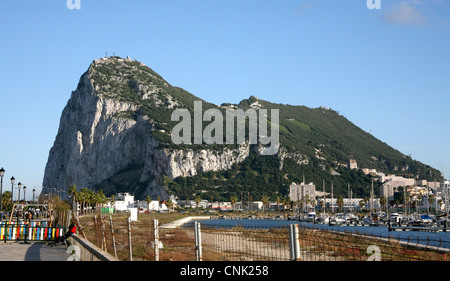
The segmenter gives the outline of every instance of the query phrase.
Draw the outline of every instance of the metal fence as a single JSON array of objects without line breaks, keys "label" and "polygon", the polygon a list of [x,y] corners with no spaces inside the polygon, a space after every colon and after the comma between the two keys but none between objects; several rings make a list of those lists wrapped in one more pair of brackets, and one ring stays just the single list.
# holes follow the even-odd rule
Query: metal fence
[{"label": "metal fence", "polygon": [[146,260],[157,261],[184,261],[195,260],[195,248],[193,232],[192,229],[187,230],[183,229],[163,229],[159,227],[159,220],[142,218],[137,221],[131,221],[125,217],[113,217],[109,215],[94,215],[89,225],[86,220],[83,225],[88,240],[101,249],[118,258],[124,261],[142,261]]},{"label": "metal fence", "polygon": [[444,241],[432,241],[428,239],[428,243],[424,244],[420,241],[408,240],[402,240],[391,237],[376,236],[306,227],[293,224],[287,227],[271,228],[213,225],[202,225],[201,232],[202,259],[210,261],[320,261],[366,261],[370,260],[393,261],[446,261],[449,250],[439,246]]},{"label": "metal fence", "polygon": [[160,229],[158,220],[142,217],[137,221],[131,221],[125,217],[113,218],[108,215],[97,215],[90,219],[91,223],[83,225],[86,230],[88,240],[98,247],[121,260],[131,261],[138,260],[167,261],[193,261],[197,260],[210,261],[366,261],[370,260],[393,261],[446,261],[450,250],[440,245],[447,245],[450,241],[418,241],[411,239],[400,239],[392,237],[371,236],[359,233],[340,232],[316,227],[307,227],[295,224],[277,227],[251,227],[203,224],[195,222],[193,228]]},{"label": "metal fence", "polygon": [[201,225],[201,233],[202,259],[208,261],[287,261],[291,259],[290,251],[289,228],[273,228],[269,229],[260,227],[245,228],[241,226],[206,225]]}]

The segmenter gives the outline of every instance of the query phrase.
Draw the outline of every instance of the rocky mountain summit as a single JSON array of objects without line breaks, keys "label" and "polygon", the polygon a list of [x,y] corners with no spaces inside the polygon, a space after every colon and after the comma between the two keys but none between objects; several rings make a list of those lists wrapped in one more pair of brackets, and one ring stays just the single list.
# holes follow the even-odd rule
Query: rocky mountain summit
[{"label": "rocky mountain summit", "polygon": [[[356,159],[358,165],[386,172],[408,173],[426,179],[440,179],[440,172],[399,152],[360,129],[338,113],[326,107],[314,108],[271,103],[252,96],[236,104],[223,104],[219,106],[206,102],[182,89],[171,85],[149,67],[137,61],[118,57],[108,57],[93,61],[78,83],[61,115],[59,129],[53,146],[50,151],[43,181],[43,192],[48,192],[48,188],[62,188],[67,191],[69,186],[76,184],[78,188],[86,187],[103,191],[106,195],[121,192],[131,192],[140,200],[148,196],[166,198],[172,192],[165,183],[165,178],[171,180],[181,177],[189,177],[212,171],[225,171],[246,160],[252,152],[258,154],[258,148],[248,144],[192,145],[174,145],[169,135],[175,123],[171,119],[172,110],[179,108],[193,110],[194,101],[203,101],[203,110],[214,108],[224,111],[228,108],[280,109],[280,149],[276,156],[279,162],[276,169],[283,171],[285,159],[290,159],[300,167],[313,167],[329,174],[352,159]],[[284,179],[293,180],[297,177],[285,172]]]}]

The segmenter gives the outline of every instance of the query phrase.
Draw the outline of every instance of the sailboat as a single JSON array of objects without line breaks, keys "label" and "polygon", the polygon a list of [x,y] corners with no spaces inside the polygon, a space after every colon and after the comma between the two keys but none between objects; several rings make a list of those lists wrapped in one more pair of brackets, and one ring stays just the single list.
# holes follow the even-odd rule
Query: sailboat
[{"label": "sailboat", "polygon": [[325,193],[325,180],[323,180],[323,206],[322,213],[317,219],[317,221],[321,223],[328,224],[330,216],[327,214],[325,208],[326,210]]},{"label": "sailboat", "polygon": [[345,223],[345,219],[342,214],[334,214],[334,196],[333,191],[334,187],[332,182],[331,189],[331,215],[329,219],[329,225],[340,225],[344,223]]}]

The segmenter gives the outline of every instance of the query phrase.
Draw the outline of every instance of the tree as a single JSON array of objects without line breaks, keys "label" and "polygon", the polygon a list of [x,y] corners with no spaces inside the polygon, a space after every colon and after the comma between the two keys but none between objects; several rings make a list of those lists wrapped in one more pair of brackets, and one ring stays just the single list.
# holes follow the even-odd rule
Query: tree
[{"label": "tree", "polygon": [[2,195],[2,199],[1,197],[2,202],[3,210],[10,210],[12,209],[11,196],[12,195],[11,191],[5,191]]},{"label": "tree", "polygon": [[71,197],[72,195],[72,209],[74,212],[78,214],[78,210],[79,209],[75,208],[76,204],[76,199],[77,189],[76,185],[73,185],[68,188],[68,193]]},{"label": "tree", "polygon": [[169,211],[170,213],[170,211],[173,206],[173,202],[169,199],[170,200],[166,201],[166,206],[168,207]]},{"label": "tree", "polygon": [[280,195],[277,195],[276,200],[278,212],[279,212],[279,207],[281,200],[279,196]]},{"label": "tree", "polygon": [[150,206],[151,200],[152,202],[151,196],[148,195],[146,198],[147,205],[148,207],[148,211],[150,211]]},{"label": "tree", "polygon": [[367,206],[369,201],[369,197],[365,196],[367,197],[364,197],[363,201],[364,199],[364,206]]},{"label": "tree", "polygon": [[323,212],[324,210],[325,212],[325,198],[323,198],[320,202],[320,204]]},{"label": "tree", "polygon": [[267,195],[263,195],[262,199],[263,205],[263,213],[265,210],[265,206],[267,205],[269,201],[269,197]]},{"label": "tree", "polygon": [[365,200],[361,200],[360,199],[359,204],[361,208],[361,210],[364,208],[365,204]]},{"label": "tree", "polygon": [[195,198],[196,206],[197,204],[197,210],[199,207],[199,205],[201,201],[201,198],[198,194]]},{"label": "tree", "polygon": [[337,200],[337,204],[338,206],[341,210],[342,211],[343,211],[343,207],[344,203],[343,198],[341,195]]},{"label": "tree", "polygon": [[386,205],[386,203],[387,201],[385,196],[382,196],[380,199],[380,203],[383,209],[385,209]]},{"label": "tree", "polygon": [[230,197],[231,204],[232,202],[233,210],[235,210],[235,204],[236,204],[238,200],[237,196],[233,195]]},{"label": "tree", "polygon": [[431,194],[427,197],[429,198],[430,206],[430,210],[432,210],[434,201],[435,201],[435,199],[433,194]]}]

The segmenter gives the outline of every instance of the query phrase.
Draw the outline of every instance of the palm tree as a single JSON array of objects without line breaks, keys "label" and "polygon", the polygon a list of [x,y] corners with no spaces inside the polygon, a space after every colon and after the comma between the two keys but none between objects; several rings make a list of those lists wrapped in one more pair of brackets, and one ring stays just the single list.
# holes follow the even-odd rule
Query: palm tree
[{"label": "palm tree", "polygon": [[365,204],[365,200],[361,200],[360,199],[359,204],[361,208],[361,210],[364,208]]},{"label": "palm tree", "polygon": [[307,210],[309,203],[310,205],[310,200],[309,195],[305,195],[304,199],[305,203],[305,206]]},{"label": "palm tree", "polygon": [[430,207],[431,211],[433,207],[434,198],[435,199],[433,194],[430,194],[429,197]]},{"label": "palm tree", "polygon": [[314,209],[314,211],[317,204],[317,201],[315,199],[311,199],[310,202],[312,206]]},{"label": "palm tree", "polygon": [[78,199],[81,203],[81,208],[83,216],[85,213],[86,215],[86,204],[88,197],[88,191],[86,187],[84,187],[80,190],[81,191],[77,193],[79,197]]},{"label": "palm tree", "polygon": [[236,204],[238,200],[237,196],[234,195],[230,197],[230,200],[232,204],[233,208],[234,211],[235,209],[235,204]]},{"label": "palm tree", "polygon": [[199,195],[197,195],[195,199],[195,200],[197,207],[198,210],[199,206],[199,205],[201,201],[201,199]]},{"label": "palm tree", "polygon": [[292,209],[294,205],[294,201],[288,199],[288,204],[290,208],[291,209]]},{"label": "palm tree", "polygon": [[370,200],[369,197],[365,196],[367,197],[364,197],[363,201],[364,199],[364,206],[367,206],[367,204],[369,201]]},{"label": "palm tree", "polygon": [[382,207],[383,205],[383,209],[385,209],[386,201],[387,201],[385,196],[382,196],[380,199],[380,203]]},{"label": "palm tree", "polygon": [[146,198],[146,201],[148,206],[148,210],[150,213],[150,204],[152,200],[150,195],[149,194]]},{"label": "palm tree", "polygon": [[78,216],[78,209],[76,205],[76,199],[77,189],[76,185],[73,185],[68,188],[68,193],[71,197],[72,195],[72,211],[76,213]]},{"label": "palm tree", "polygon": [[95,204],[95,193],[92,189],[88,189],[87,192],[87,202],[89,206],[90,213],[92,213],[93,208],[92,207],[93,204]]},{"label": "palm tree", "polygon": [[263,195],[262,199],[263,205],[263,213],[265,210],[265,206],[267,205],[269,201],[269,197],[267,195]]},{"label": "palm tree", "polygon": [[337,204],[338,206],[341,210],[342,211],[343,211],[343,207],[344,203],[343,198],[341,195],[337,200]]},{"label": "palm tree", "polygon": [[279,208],[279,207],[281,200],[279,196],[280,195],[277,195],[276,200],[278,212],[280,211]]},{"label": "palm tree", "polygon": [[109,200],[110,202],[114,202],[115,200],[115,195],[113,195],[115,194],[111,195]]},{"label": "palm tree", "polygon": [[409,204],[411,200],[410,194],[408,193],[406,193],[405,198],[407,207],[409,208]]}]

